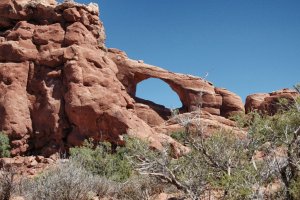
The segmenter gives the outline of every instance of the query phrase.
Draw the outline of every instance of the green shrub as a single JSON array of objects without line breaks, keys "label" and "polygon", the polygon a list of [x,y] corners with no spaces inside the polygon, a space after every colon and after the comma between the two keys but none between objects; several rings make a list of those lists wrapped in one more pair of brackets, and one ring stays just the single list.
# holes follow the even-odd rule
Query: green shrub
[{"label": "green shrub", "polygon": [[9,139],[7,135],[3,132],[0,132],[0,157],[10,157],[10,150]]},{"label": "green shrub", "polygon": [[119,147],[116,153],[111,153],[111,147],[110,143],[105,142],[101,143],[95,147],[91,141],[85,141],[84,145],[80,147],[75,147],[70,149],[70,153],[72,158],[83,166],[87,170],[94,174],[108,178],[109,180],[118,181],[122,182],[126,180],[130,177],[132,173],[132,169],[131,165],[126,157],[126,151],[127,151],[125,147]]},{"label": "green shrub", "polygon": [[[261,172],[263,178],[259,179],[262,183],[267,184],[272,183],[275,177],[280,180],[282,185],[281,196],[290,200],[299,199],[300,197],[299,191],[300,191],[299,177],[300,169],[300,126],[300,98],[296,98],[292,104],[284,100],[280,100],[279,103],[281,106],[276,113],[272,116],[261,115],[257,113],[250,113],[250,117],[242,119],[248,128],[248,135],[249,145],[247,149],[250,155],[254,155],[258,151],[262,152],[265,156],[264,160],[266,165],[258,170]],[[277,153],[281,151],[284,152],[284,156],[278,156]]]},{"label": "green shrub", "polygon": [[170,136],[174,139],[182,143],[184,143],[186,138],[186,133],[183,131],[179,131],[177,132],[173,132]]}]

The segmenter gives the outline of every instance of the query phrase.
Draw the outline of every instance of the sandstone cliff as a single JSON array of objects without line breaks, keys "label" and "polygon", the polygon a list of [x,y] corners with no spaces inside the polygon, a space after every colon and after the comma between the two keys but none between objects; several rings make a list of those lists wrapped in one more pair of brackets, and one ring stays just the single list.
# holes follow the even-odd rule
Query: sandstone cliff
[{"label": "sandstone cliff", "polygon": [[[65,3],[59,4],[54,0],[29,1],[25,0],[1,0],[0,5],[0,129],[6,132],[10,137],[13,155],[36,153],[42,154],[47,156],[55,152],[64,152],[68,147],[81,144],[83,140],[92,137],[96,141],[107,140],[115,144],[123,144],[121,135],[126,134],[149,140],[154,147],[159,148],[166,142],[175,146],[181,151],[188,150],[165,133],[178,129],[178,124],[169,120],[170,110],[154,103],[136,98],[136,87],[138,83],[148,78],[158,78],[167,83],[178,95],[183,105],[179,110],[183,115],[195,112],[201,108],[201,116],[210,127],[234,129],[234,122],[226,118],[233,114],[244,111],[244,106],[239,96],[225,89],[217,88],[211,83],[198,77],[170,72],[155,66],[150,65],[128,58],[125,52],[115,49],[109,49],[105,47],[105,34],[103,24],[98,17],[99,13],[98,6],[94,4],[82,5],[75,3]],[[246,103],[246,108],[257,107],[258,103]]]}]

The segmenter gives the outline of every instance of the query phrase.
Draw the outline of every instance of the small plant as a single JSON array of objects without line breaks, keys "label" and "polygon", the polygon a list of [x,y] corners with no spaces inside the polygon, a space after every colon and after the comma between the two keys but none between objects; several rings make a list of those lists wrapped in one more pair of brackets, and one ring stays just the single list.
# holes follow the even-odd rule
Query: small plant
[{"label": "small plant", "polygon": [[80,147],[71,148],[70,151],[71,156],[75,161],[79,163],[87,170],[94,174],[105,177],[110,180],[117,181],[121,182],[127,180],[131,175],[133,170],[130,163],[126,157],[126,152],[128,150],[124,147],[119,147],[116,152],[117,153],[112,153],[112,148],[110,143],[104,142],[101,143],[94,148],[93,141],[85,141],[84,145]]},{"label": "small plant", "polygon": [[3,132],[0,132],[0,158],[5,157],[10,157],[10,150],[9,139],[7,135]]},{"label": "small plant", "polygon": [[181,143],[184,143],[186,139],[186,133],[183,131],[179,131],[177,132],[173,132],[170,136],[174,139]]}]

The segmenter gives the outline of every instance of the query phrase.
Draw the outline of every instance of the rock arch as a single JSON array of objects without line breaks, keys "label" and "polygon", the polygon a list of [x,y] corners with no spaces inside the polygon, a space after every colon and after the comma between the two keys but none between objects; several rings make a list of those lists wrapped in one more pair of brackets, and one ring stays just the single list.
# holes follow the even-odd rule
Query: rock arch
[{"label": "rock arch", "polygon": [[220,107],[222,99],[221,95],[216,94],[214,86],[209,82],[203,79],[194,76],[170,72],[161,68],[143,63],[143,61],[137,61],[129,59],[124,52],[114,49],[109,49],[109,55],[113,61],[117,64],[118,70],[117,76],[126,89],[129,94],[133,97],[135,97],[137,84],[146,79],[151,78],[156,78],[161,80],[168,84],[178,95],[183,105],[183,110],[186,112],[195,111],[200,105],[202,108],[206,108],[213,114],[220,114]]},{"label": "rock arch", "polygon": [[[134,97],[136,96],[136,88],[139,83],[147,79],[152,78],[156,78],[161,80],[168,84],[173,91],[177,94],[183,106],[182,105],[183,110],[187,112],[196,109],[192,107],[200,103],[201,92],[214,94],[213,87],[208,83],[204,81],[202,83],[199,78],[195,78],[187,75],[173,73],[159,68],[154,67],[150,67],[146,65],[143,71],[140,69],[144,68],[137,68],[136,67],[137,71],[133,71],[134,73],[132,77],[126,77],[131,84],[127,85],[130,87],[126,87],[129,94]],[[194,84],[198,85],[198,89],[193,86]],[[125,73],[122,71],[119,73]],[[200,89],[203,88],[203,91]]]}]

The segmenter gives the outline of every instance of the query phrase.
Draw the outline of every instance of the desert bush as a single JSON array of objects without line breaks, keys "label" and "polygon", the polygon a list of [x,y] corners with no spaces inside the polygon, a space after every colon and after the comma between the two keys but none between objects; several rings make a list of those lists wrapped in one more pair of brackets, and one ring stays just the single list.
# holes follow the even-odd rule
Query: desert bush
[{"label": "desert bush", "polygon": [[71,160],[58,164],[58,166],[43,173],[39,175],[33,180],[27,180],[23,181],[22,186],[22,194],[26,199],[33,200],[87,200],[93,197],[101,195],[102,196],[106,195],[107,187],[107,183],[105,179],[93,175],[80,166],[75,162],[71,158]]},{"label": "desert bush", "polygon": [[0,171],[0,200],[9,200],[12,195],[15,186],[14,183],[14,177],[15,173],[12,170],[8,169],[3,169],[1,170]]},{"label": "desert bush", "polygon": [[29,200],[71,200],[75,199],[78,200],[88,200],[96,197],[103,198],[127,200],[148,200],[150,197],[163,191],[174,191],[174,189],[159,182],[155,179],[148,176],[134,176],[123,183],[109,180],[104,177],[101,177],[97,175],[93,175],[91,172],[80,166],[77,159],[76,161],[71,158],[71,159],[60,164],[56,167],[39,175],[32,180],[28,179],[22,181],[21,186],[17,195],[23,196]]},{"label": "desert bush", "polygon": [[184,143],[186,138],[186,133],[183,131],[176,131],[178,132],[173,132],[170,136],[177,141],[181,143]]},{"label": "desert bush", "polygon": [[0,132],[0,158],[5,157],[10,157],[10,150],[9,139],[7,135],[3,132]]},{"label": "desert bush", "polygon": [[119,189],[119,191],[116,196],[117,199],[128,200],[147,200],[152,199],[154,195],[159,194],[163,192],[174,192],[176,191],[172,186],[165,183],[160,182],[159,180],[153,177],[143,175],[141,176],[135,176],[129,179],[126,183],[120,184]]},{"label": "desert bush", "polygon": [[109,196],[117,198],[117,199],[132,200],[148,199],[155,194],[165,191],[175,190],[172,185],[160,182],[154,177],[149,177],[148,175],[144,175],[134,170],[135,163],[133,157],[135,157],[137,152],[142,152],[153,158],[156,157],[159,151],[150,150],[148,143],[134,138],[125,137],[126,147],[121,147],[117,148],[116,152],[112,153],[111,146],[109,143],[103,142],[94,147],[93,141],[86,141],[83,146],[70,149],[71,158],[77,163],[84,167],[88,172],[110,179],[113,186],[108,186],[109,192]]},{"label": "desert bush", "polygon": [[192,151],[188,154],[176,159],[172,158],[170,149],[166,147],[163,151],[159,151],[153,152],[140,150],[139,148],[132,154],[136,156],[130,157],[135,168],[140,174],[156,177],[160,181],[174,186],[185,193],[187,198],[195,199],[199,199],[202,194],[209,190],[215,190],[222,191],[223,199],[247,199],[247,196],[254,196],[255,191],[252,191],[251,186],[255,184],[259,176],[259,174],[255,172],[251,162],[245,162],[248,158],[245,149],[246,143],[231,135],[223,132],[221,133],[217,133],[207,139],[194,137],[193,140],[188,140]]},{"label": "desert bush", "polygon": [[[300,155],[300,112],[299,108],[300,100],[298,97],[292,104],[288,101],[282,100],[279,101],[279,110],[272,116],[262,115],[261,113],[253,112],[246,116],[242,116],[236,121],[243,127],[247,127],[248,131],[247,137],[244,140],[246,144],[243,149],[238,150],[242,154],[246,153],[244,158],[238,159],[243,166],[247,162],[249,167],[243,167],[248,170],[237,171],[239,176],[245,177],[246,174],[251,175],[253,179],[252,184],[250,180],[248,192],[254,191],[253,188],[256,188],[257,193],[254,195],[245,195],[249,198],[253,198],[259,196],[262,198],[268,196],[272,196],[272,199],[286,199],[290,200],[295,199],[299,199],[299,193],[300,189],[299,185]],[[272,194],[265,192],[263,194],[259,194],[259,189],[275,182],[276,180],[284,187]],[[259,159],[255,158],[258,152],[263,155],[263,159]],[[227,193],[236,194],[241,190],[235,191],[231,189]],[[235,180],[229,184],[232,186],[238,182]],[[224,156],[224,153],[220,152],[220,155]],[[226,146],[227,142],[224,143]]]},{"label": "desert bush", "polygon": [[112,153],[111,144],[106,142],[99,143],[95,148],[92,141],[85,141],[84,145],[80,147],[75,147],[70,149],[70,153],[72,158],[77,162],[81,164],[85,169],[97,175],[105,177],[108,179],[121,182],[126,180],[130,177],[132,173],[132,169],[131,165],[126,157],[127,148],[123,147],[119,147],[115,153]]}]

